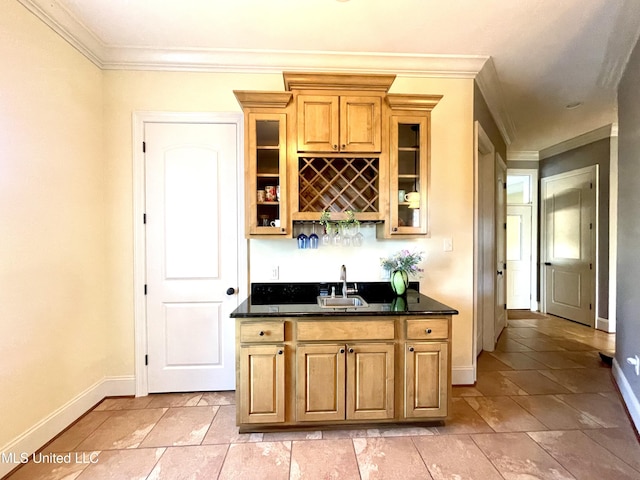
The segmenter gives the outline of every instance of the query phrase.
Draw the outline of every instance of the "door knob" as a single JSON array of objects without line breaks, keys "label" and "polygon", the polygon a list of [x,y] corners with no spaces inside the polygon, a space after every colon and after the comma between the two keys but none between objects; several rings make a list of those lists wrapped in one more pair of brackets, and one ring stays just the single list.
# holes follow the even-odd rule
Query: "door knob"
[{"label": "door knob", "polygon": [[226,292],[227,295],[232,295],[236,292],[234,288],[231,287],[227,289]]}]

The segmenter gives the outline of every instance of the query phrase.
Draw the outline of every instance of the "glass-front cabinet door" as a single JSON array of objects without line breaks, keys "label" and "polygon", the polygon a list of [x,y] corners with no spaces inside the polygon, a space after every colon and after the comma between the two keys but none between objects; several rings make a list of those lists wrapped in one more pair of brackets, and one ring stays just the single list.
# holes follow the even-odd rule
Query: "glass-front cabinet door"
[{"label": "glass-front cabinet door", "polygon": [[248,113],[248,132],[249,140],[246,185],[247,205],[249,209],[247,216],[247,232],[252,235],[286,235],[288,231],[288,219],[286,177],[286,113]]},{"label": "glass-front cabinet door", "polygon": [[389,201],[390,209],[390,222],[388,234],[393,235],[414,235],[427,233],[428,154],[428,120],[426,116],[392,115],[390,120],[390,197]]}]

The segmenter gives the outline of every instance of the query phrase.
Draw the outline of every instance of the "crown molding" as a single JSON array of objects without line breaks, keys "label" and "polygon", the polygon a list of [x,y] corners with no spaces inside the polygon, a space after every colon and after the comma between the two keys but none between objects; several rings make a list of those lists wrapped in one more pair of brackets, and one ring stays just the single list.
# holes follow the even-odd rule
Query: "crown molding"
[{"label": "crown molding", "polygon": [[286,71],[324,72],[328,70],[345,73],[372,73],[451,78],[475,78],[490,57],[478,55],[441,55],[397,54],[377,52],[343,52],[278,50],[209,49],[116,47],[105,44],[85,25],[55,0],[17,0],[26,8],[97,66],[104,70],[138,70],[261,73],[279,73]]},{"label": "crown molding", "polygon": [[509,151],[507,154],[507,161],[532,161],[536,162],[539,161],[539,151]]},{"label": "crown molding", "polygon": [[476,77],[476,82],[483,96],[500,132],[502,135],[507,147],[511,144],[515,137],[516,133],[515,125],[509,114],[505,104],[500,81],[492,59],[489,57]]},{"label": "crown molding", "polygon": [[541,160],[566,152],[597,141],[617,135],[617,124],[611,124],[599,128],[544,149],[540,150],[539,155]]}]

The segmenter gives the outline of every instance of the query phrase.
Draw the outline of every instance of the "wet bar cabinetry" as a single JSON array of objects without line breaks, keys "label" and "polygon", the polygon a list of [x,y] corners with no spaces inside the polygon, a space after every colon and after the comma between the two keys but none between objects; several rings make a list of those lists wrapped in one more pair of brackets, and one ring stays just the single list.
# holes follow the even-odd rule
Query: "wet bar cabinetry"
[{"label": "wet bar cabinetry", "polygon": [[[388,94],[396,75],[368,75],[284,72],[285,92],[234,91],[245,113],[245,137],[247,236],[277,235],[290,238],[293,231],[292,221],[317,221],[323,209],[331,211],[333,219],[340,219],[348,209],[354,211],[360,221],[378,222],[378,236],[392,238],[399,235],[412,236],[428,234],[428,208],[430,113],[442,96]],[[272,185],[280,185],[280,199],[259,200],[257,191]],[[270,222],[279,218],[279,226]]]},{"label": "wet bar cabinetry", "polygon": [[275,317],[236,317],[237,327],[237,421],[241,432],[264,431],[303,427],[316,428],[322,426],[428,422],[444,420],[450,413],[451,389],[450,347],[451,337],[451,315],[438,314],[405,316],[400,314],[349,316],[337,312],[332,315],[298,315]]}]

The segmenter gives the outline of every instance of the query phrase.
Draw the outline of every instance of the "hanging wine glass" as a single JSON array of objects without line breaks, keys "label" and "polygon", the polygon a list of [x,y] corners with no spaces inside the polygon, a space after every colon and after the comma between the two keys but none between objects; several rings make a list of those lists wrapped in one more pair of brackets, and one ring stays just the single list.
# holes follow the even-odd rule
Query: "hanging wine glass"
[{"label": "hanging wine glass", "polygon": [[309,247],[312,249],[317,249],[318,247],[318,242],[319,238],[317,234],[315,232],[315,222],[313,222],[312,227],[312,232],[308,239],[309,241]]},{"label": "hanging wine glass", "polygon": [[362,246],[364,238],[363,234],[360,231],[360,224],[355,224],[356,234],[353,236],[352,241],[353,246],[358,247]]},{"label": "hanging wine glass", "polygon": [[331,230],[330,223],[326,223],[324,233],[322,237],[322,244],[325,246],[329,246],[331,243]]}]

